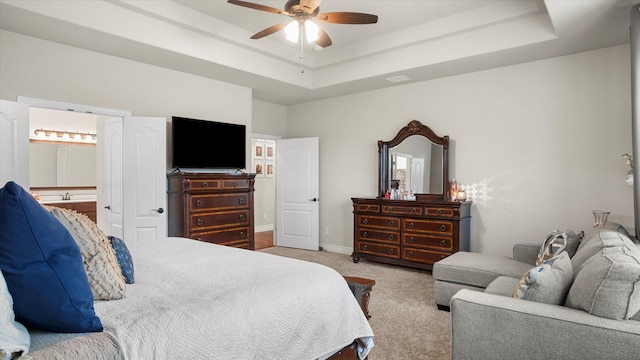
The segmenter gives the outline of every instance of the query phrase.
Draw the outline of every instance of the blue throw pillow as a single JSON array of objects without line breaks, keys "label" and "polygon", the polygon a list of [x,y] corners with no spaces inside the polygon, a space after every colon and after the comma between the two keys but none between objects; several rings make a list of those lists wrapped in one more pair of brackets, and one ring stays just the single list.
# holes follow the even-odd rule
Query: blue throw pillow
[{"label": "blue throw pillow", "polygon": [[126,245],[122,239],[112,236],[108,236],[110,241],[111,245],[115,252],[117,260],[126,283],[129,284],[134,284],[134,269],[133,260],[131,255]]},{"label": "blue throw pillow", "polygon": [[104,330],[100,320],[95,314],[92,294],[79,249],[69,232],[25,190],[10,180],[0,191],[0,267],[14,301],[14,310],[17,320],[26,325],[47,331],[60,332],[95,332]]}]

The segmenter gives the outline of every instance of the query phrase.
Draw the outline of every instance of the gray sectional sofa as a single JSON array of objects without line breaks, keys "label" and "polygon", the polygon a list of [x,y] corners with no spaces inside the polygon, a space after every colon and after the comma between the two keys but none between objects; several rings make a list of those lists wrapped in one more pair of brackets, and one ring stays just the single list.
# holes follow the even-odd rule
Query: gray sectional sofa
[{"label": "gray sectional sofa", "polygon": [[459,252],[434,264],[433,275],[435,280],[434,297],[439,308],[451,310],[451,359],[501,359],[514,357],[520,359],[640,359],[640,244],[619,224],[607,223],[605,228],[595,230],[583,237],[571,232],[563,232],[564,245],[548,244],[549,252],[560,247],[554,254],[541,254],[542,244],[513,246],[513,258],[476,253]]}]

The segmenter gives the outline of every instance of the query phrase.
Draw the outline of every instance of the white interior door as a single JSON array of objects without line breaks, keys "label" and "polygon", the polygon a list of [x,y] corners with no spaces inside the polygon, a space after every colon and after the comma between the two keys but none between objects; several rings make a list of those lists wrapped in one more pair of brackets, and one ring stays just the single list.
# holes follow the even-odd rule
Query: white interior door
[{"label": "white interior door", "polygon": [[277,227],[276,232],[276,245],[281,246],[312,250],[319,250],[319,138],[312,138],[282,139],[277,141],[276,174]]},{"label": "white interior door", "polygon": [[0,100],[0,187],[4,186],[7,181],[13,181],[28,190],[30,186],[29,175],[29,150],[28,146],[29,142],[29,105],[5,100]]},{"label": "white interior door", "polygon": [[124,120],[124,169],[127,180],[124,188],[125,220],[125,230],[124,239],[128,242],[135,242],[141,239],[152,239],[163,238],[167,236],[166,189],[166,118],[132,117]]},{"label": "white interior door", "polygon": [[104,121],[104,135],[102,141],[98,141],[98,148],[96,152],[103,155],[104,172],[102,176],[97,176],[98,206],[103,206],[98,211],[98,224],[105,234],[115,236],[120,238],[124,238],[124,215],[123,192],[123,117],[112,117]]}]

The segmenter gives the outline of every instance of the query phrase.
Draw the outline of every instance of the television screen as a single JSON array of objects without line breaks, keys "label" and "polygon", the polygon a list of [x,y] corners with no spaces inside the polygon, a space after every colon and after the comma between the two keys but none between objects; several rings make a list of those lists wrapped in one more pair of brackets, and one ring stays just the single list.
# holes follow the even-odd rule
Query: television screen
[{"label": "television screen", "polygon": [[172,121],[172,166],[177,168],[228,169],[242,169],[246,168],[245,160],[246,156],[246,125],[224,123],[173,116]]}]

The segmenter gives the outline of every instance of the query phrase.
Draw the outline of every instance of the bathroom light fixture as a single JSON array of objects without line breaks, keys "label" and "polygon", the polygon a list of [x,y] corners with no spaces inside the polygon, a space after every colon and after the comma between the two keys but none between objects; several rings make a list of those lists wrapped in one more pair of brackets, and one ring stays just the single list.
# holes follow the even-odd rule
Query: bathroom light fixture
[{"label": "bathroom light fixture", "polygon": [[63,131],[52,129],[45,129],[42,128],[34,130],[34,134],[36,136],[31,138],[33,139],[47,141],[59,141],[70,142],[87,143],[91,143],[95,144],[97,140],[97,136],[95,133],[72,131]]}]

